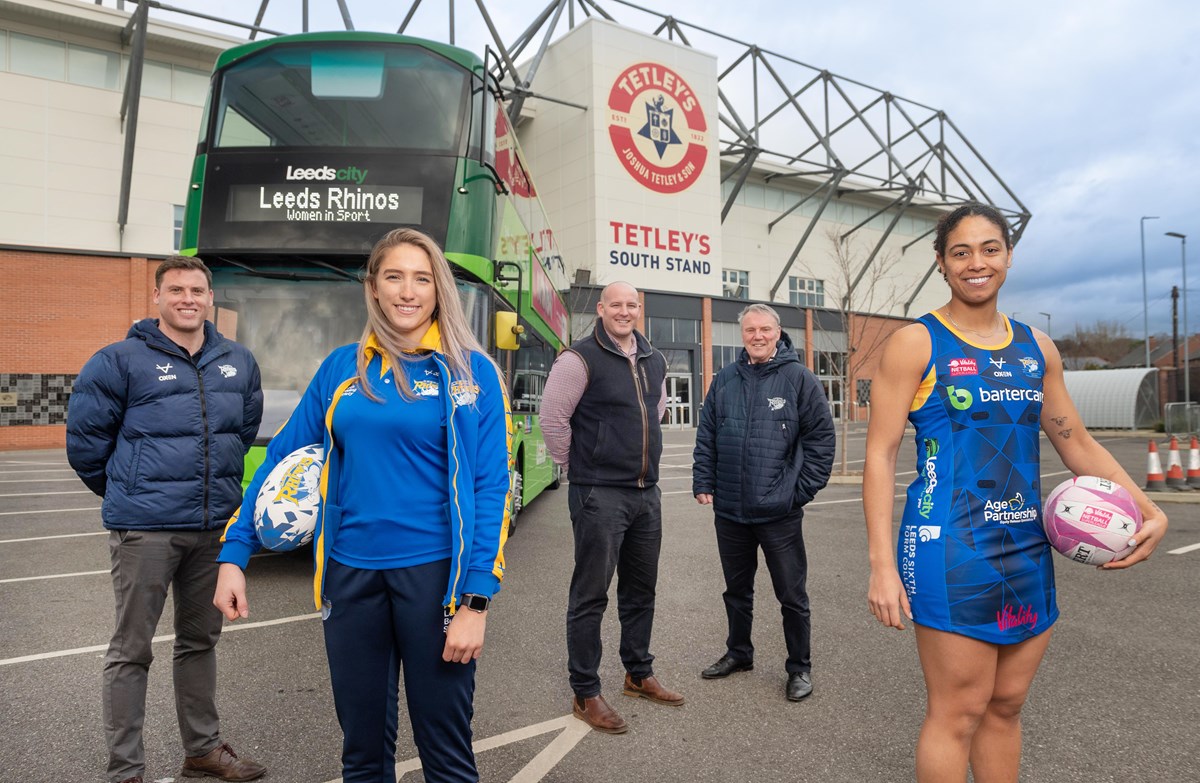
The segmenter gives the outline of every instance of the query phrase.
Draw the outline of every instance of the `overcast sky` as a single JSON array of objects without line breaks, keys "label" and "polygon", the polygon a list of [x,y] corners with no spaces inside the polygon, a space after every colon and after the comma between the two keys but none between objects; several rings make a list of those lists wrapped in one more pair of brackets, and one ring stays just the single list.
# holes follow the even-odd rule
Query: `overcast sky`
[{"label": "overcast sky", "polygon": [[[1056,337],[1101,319],[1122,323],[1133,337],[1143,336],[1140,216],[1160,216],[1144,224],[1151,333],[1170,330],[1170,286],[1181,284],[1181,243],[1163,232],[1181,232],[1191,239],[1189,318],[1194,332],[1200,328],[1200,5],[1190,0],[1010,0],[1005,3],[965,3],[948,0],[825,0],[819,3],[794,0],[639,0],[639,4],[946,112],[1034,216],[1016,251],[1013,268],[1001,298],[1001,308],[1043,329],[1049,312]],[[481,51],[486,38],[474,0],[423,0],[409,33],[448,40],[447,2],[455,3],[457,45]],[[346,0],[356,29],[394,32],[412,4],[407,0]],[[511,42],[550,0],[486,0],[503,41]],[[247,0],[172,0],[172,5],[251,22],[260,3]],[[301,31],[301,0],[271,0],[262,26],[290,33]],[[336,0],[309,0],[309,30],[343,28]],[[650,32],[650,18],[614,0],[597,0],[619,22]]]}]

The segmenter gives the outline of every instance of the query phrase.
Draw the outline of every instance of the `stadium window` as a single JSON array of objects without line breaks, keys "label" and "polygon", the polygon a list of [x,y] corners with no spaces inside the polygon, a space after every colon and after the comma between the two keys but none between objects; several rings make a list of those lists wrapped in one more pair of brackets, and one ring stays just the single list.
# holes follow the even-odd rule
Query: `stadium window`
[{"label": "stadium window", "polygon": [[665,317],[646,317],[646,324],[647,336],[652,344],[669,343],[674,342],[673,318]]},{"label": "stadium window", "polygon": [[181,249],[182,229],[185,209],[183,205],[172,205],[173,213],[173,250],[177,252]]},{"label": "stadium window", "polygon": [[784,200],[784,192],[778,188],[767,186],[765,189],[765,206],[768,210],[777,211],[782,211]]},{"label": "stadium window", "polygon": [[143,66],[141,89],[142,97],[170,100],[172,99],[172,70],[169,64],[149,60],[145,60]]},{"label": "stadium window", "polygon": [[811,279],[789,276],[789,300],[791,304],[806,307],[825,307],[824,285],[822,280]]},{"label": "stadium window", "polygon": [[120,58],[116,53],[71,44],[67,53],[67,79],[72,83],[84,86],[112,90],[118,90],[120,76],[119,72]]},{"label": "stadium window", "polygon": [[571,333],[572,339],[575,340],[585,337],[593,333],[597,320],[595,312],[589,313],[572,313],[570,317]]},{"label": "stadium window", "polygon": [[173,96],[176,101],[202,107],[206,99],[209,86],[209,73],[176,65],[173,70]]},{"label": "stadium window", "polygon": [[699,343],[699,334],[700,322],[695,319],[674,318],[674,338],[677,343]]},{"label": "stadium window", "polygon": [[752,183],[746,183],[743,187],[745,194],[745,203],[747,207],[761,208],[765,208],[765,189],[763,185]]},{"label": "stadium window", "polygon": [[646,335],[652,344],[667,343],[681,344],[679,343],[692,344],[698,342],[699,322],[694,319],[646,316]]},{"label": "stadium window", "polygon": [[4,30],[0,30],[0,71],[4,71],[8,70],[7,60],[8,40],[8,33]]},{"label": "stadium window", "polygon": [[723,285],[723,296],[727,298],[738,299],[749,299],[748,280],[748,271],[742,270],[724,269],[722,273]]},{"label": "stadium window", "polygon": [[840,352],[826,351],[817,351],[815,355],[816,365],[815,374],[824,377],[836,377],[841,375],[844,364],[846,354]]},{"label": "stadium window", "polygon": [[64,80],[66,71],[66,45],[61,42],[34,36],[12,33],[10,37],[10,70],[15,73],[49,79]]},{"label": "stadium window", "polygon": [[726,365],[736,361],[743,346],[739,324],[726,322],[712,322],[712,341],[713,365],[714,373]]}]

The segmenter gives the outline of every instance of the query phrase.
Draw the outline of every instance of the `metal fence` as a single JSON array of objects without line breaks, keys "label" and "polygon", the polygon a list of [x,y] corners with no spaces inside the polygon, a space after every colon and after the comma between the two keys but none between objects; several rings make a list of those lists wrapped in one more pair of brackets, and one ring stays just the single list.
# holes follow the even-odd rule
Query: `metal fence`
[{"label": "metal fence", "polygon": [[1165,431],[1168,435],[1185,436],[1200,432],[1200,403],[1188,402],[1177,402],[1164,405],[1164,423]]}]

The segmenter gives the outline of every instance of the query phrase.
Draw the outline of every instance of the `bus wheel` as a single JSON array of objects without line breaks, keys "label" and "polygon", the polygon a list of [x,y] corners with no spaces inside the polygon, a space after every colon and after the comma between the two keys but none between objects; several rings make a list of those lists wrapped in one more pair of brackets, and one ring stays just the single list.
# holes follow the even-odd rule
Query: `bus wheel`
[{"label": "bus wheel", "polygon": [[554,463],[552,476],[552,480],[546,488],[550,490],[557,490],[561,484],[561,467]]},{"label": "bus wheel", "polygon": [[511,483],[512,505],[509,520],[509,535],[511,536],[516,530],[518,517],[523,508],[523,476],[519,469],[513,471]]}]

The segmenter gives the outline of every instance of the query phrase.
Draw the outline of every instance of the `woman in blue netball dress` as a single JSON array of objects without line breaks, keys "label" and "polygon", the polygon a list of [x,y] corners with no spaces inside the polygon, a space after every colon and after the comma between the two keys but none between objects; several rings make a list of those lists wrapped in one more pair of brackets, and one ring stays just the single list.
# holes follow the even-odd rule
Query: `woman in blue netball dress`
[{"label": "woman in blue netball dress", "polygon": [[[998,312],[997,299],[1013,257],[1008,224],[996,209],[971,203],[946,214],[938,224],[935,241],[936,260],[951,291],[950,302],[891,336],[873,380],[863,492],[871,570],[868,600],[872,613],[885,625],[903,630],[903,616],[913,621],[928,694],[927,709],[915,756],[918,782],[966,781],[968,765],[979,782],[1017,781],[1021,747],[1020,712],[1057,618],[1052,553],[1041,526],[1039,427],[1074,474],[1106,477],[1132,491],[1145,519],[1132,556],[1102,568],[1122,569],[1148,558],[1165,533],[1168,521],[1108,452],[1089,435],[1066,391],[1060,355],[1048,336]],[[908,420],[916,427],[917,478],[909,487],[897,544],[891,539],[897,455]]]}]

